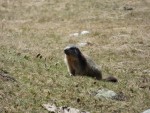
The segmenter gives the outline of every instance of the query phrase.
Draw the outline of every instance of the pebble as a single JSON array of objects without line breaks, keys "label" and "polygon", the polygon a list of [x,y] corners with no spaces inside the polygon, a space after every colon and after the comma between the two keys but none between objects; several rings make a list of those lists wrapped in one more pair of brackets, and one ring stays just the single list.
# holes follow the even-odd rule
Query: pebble
[{"label": "pebble", "polygon": [[141,113],[150,113],[150,109],[147,110]]}]

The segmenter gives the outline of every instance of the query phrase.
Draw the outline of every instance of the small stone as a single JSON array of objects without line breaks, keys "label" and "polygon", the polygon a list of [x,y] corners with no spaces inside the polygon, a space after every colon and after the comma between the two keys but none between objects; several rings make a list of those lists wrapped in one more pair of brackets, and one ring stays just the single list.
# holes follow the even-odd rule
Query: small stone
[{"label": "small stone", "polygon": [[91,32],[87,31],[81,31],[79,34],[78,32],[70,34],[69,36],[72,36],[77,37],[81,35],[89,34]]},{"label": "small stone", "polygon": [[82,31],[80,34],[83,35],[91,33],[88,31]]},{"label": "small stone", "polygon": [[57,105],[51,104],[43,104],[43,107],[49,111],[55,113],[91,113],[86,111],[81,111],[78,109],[70,107],[65,106],[57,107],[55,106]]},{"label": "small stone", "polygon": [[87,43],[85,42],[81,43],[78,43],[79,46],[82,47],[87,45]]},{"label": "small stone", "polygon": [[54,105],[48,104],[43,104],[43,107],[47,109],[47,110],[51,112],[55,112],[57,109],[57,107],[53,104]]},{"label": "small stone", "polygon": [[77,44],[79,45],[77,46],[84,47],[82,46],[92,45],[92,43],[88,42],[82,42]]},{"label": "small stone", "polygon": [[95,97],[98,98],[104,98],[102,97],[109,99],[107,98],[112,98],[116,96],[117,95],[114,91],[106,89],[100,89],[102,90],[98,90],[96,93]]},{"label": "small stone", "polygon": [[70,34],[69,36],[73,36],[78,37],[79,35],[79,33],[72,33],[74,34]]},{"label": "small stone", "polygon": [[118,94],[112,98],[115,100],[122,101],[125,101],[127,98],[124,94],[123,92],[118,92],[120,93],[116,93]]},{"label": "small stone", "polygon": [[147,110],[141,113],[150,113],[150,109]]}]

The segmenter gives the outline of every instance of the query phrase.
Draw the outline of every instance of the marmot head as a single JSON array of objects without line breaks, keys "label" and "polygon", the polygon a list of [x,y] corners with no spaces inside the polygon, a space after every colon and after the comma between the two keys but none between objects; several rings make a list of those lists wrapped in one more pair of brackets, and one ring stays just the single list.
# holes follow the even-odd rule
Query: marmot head
[{"label": "marmot head", "polygon": [[74,46],[68,46],[64,49],[64,53],[67,55],[70,55],[75,57],[79,57],[77,56],[81,55],[81,53],[78,47]]}]

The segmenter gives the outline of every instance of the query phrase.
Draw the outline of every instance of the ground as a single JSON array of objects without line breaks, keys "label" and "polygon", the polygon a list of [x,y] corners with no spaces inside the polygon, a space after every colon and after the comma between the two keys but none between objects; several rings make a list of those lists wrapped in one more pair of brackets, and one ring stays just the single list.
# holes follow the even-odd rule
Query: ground
[{"label": "ground", "polygon": [[[48,111],[43,108],[42,104],[50,103],[54,102],[58,106],[68,106],[89,111],[93,113],[139,113],[149,108],[150,106],[150,59],[150,0],[89,0],[13,0],[0,0],[0,70],[7,71],[11,76],[15,78],[18,82],[5,81],[0,78],[0,112],[5,113],[47,113]],[[70,44],[76,44],[88,41],[91,44],[80,48],[81,50],[92,58],[101,68],[104,77],[112,75],[118,78],[119,82],[117,83],[112,83],[100,81],[84,76],[71,77],[67,71],[67,69],[64,63],[64,56],[63,49]],[[106,88],[118,92],[122,92],[127,98],[123,101],[100,99],[95,99],[90,93],[101,88]],[[89,30],[89,34],[76,37],[69,36],[70,34],[83,31],[84,30]],[[36,56],[40,53],[40,57]]]}]

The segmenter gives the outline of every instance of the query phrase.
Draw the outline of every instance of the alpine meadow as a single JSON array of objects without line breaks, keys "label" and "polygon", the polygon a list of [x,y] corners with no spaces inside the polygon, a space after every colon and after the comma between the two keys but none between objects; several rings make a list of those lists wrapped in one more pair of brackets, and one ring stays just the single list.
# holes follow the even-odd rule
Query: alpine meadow
[{"label": "alpine meadow", "polygon": [[[141,113],[150,108],[150,0],[0,0],[0,113],[48,113],[49,111],[44,108],[42,104],[53,103],[58,107],[67,106],[87,111],[91,113]],[[94,62],[100,66],[103,78],[105,78],[111,75],[116,77],[119,81],[116,83],[107,82],[86,76],[70,76],[64,61],[64,48],[71,44],[79,46],[80,50],[90,57]],[[96,98],[94,96],[94,92],[100,89],[108,89],[122,95],[116,99]]]}]

